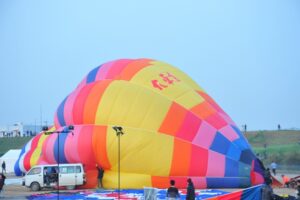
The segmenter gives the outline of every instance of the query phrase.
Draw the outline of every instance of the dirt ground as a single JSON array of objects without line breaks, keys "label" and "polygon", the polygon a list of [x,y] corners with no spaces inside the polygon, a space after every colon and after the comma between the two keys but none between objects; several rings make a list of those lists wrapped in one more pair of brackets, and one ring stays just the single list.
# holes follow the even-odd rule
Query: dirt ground
[{"label": "dirt ground", "polygon": [[[0,199],[8,199],[21,200],[25,200],[27,196],[30,196],[34,194],[38,194],[45,193],[50,191],[52,190],[44,190],[37,192],[33,192],[29,189],[19,184],[10,184],[4,186],[3,191],[0,196]],[[274,193],[280,195],[287,195],[296,196],[296,190],[294,189],[281,187],[279,188],[272,188],[274,189]],[[286,175],[290,177],[294,177],[298,175],[300,175],[300,173],[285,173]],[[231,191],[241,190],[239,189],[219,189],[221,190],[228,191],[233,192]],[[8,179],[13,178],[18,178],[11,174],[8,174],[7,177]],[[279,176],[283,173],[278,173],[276,176],[276,178],[280,181],[281,181],[281,177]]]}]

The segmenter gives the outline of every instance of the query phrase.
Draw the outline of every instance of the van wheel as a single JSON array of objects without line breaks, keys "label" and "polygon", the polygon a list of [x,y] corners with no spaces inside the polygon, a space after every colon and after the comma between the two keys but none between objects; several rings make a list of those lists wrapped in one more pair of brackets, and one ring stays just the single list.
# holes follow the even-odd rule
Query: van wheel
[{"label": "van wheel", "polygon": [[34,183],[31,183],[30,187],[32,191],[39,191],[40,189],[40,184],[36,182],[32,182]]},{"label": "van wheel", "polygon": [[75,189],[75,185],[71,186],[66,186],[66,189],[69,190],[74,190]]}]

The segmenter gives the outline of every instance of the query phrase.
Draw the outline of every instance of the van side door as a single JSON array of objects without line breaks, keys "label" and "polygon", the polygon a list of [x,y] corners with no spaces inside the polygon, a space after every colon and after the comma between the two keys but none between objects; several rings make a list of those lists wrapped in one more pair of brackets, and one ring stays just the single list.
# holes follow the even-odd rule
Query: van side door
[{"label": "van side door", "polygon": [[76,181],[75,180],[75,166],[60,166],[59,169],[59,185],[62,186],[74,186]]},{"label": "van side door", "polygon": [[76,171],[75,178],[75,185],[83,185],[84,173],[84,172],[81,166],[77,165],[76,167],[75,165],[75,170],[76,168],[75,173]]}]

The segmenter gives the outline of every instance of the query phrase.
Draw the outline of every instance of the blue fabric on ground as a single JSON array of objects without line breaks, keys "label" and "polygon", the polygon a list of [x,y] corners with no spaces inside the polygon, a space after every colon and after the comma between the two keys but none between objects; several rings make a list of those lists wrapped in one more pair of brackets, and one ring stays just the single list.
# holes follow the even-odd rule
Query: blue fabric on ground
[{"label": "blue fabric on ground", "polygon": [[241,199],[244,200],[244,199],[259,200],[261,199],[261,190],[263,185],[259,185],[257,186],[251,187],[246,189],[243,191]]},{"label": "blue fabric on ground", "polygon": [[[59,194],[59,199],[62,200],[96,200],[103,199],[110,200],[117,199],[118,195],[118,190],[97,190],[93,191],[89,190],[83,190],[79,191],[61,192]],[[121,200],[122,199],[136,199],[140,200],[144,199],[144,190],[141,190],[125,189],[120,191]],[[224,191],[218,190],[214,190],[208,189],[206,190],[197,190],[196,193],[196,198],[197,200],[201,200],[206,198],[213,197],[229,193]],[[52,193],[40,194],[32,195],[27,197],[27,199],[32,200],[54,199],[58,199],[58,193],[56,192],[50,192]],[[157,198],[158,200],[162,200],[166,199],[166,189],[157,189]],[[186,194],[186,190],[179,190],[180,192],[180,199],[185,200]]]}]

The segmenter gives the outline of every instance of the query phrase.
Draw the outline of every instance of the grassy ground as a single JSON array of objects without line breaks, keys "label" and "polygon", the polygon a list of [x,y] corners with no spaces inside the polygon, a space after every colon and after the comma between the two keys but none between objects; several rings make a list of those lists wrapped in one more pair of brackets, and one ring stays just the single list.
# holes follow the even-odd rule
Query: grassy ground
[{"label": "grassy ground", "polygon": [[284,130],[280,131],[259,131],[247,132],[245,135],[253,148],[255,152],[259,154],[259,156],[265,165],[269,165],[273,160],[277,163],[282,167],[293,169],[295,168],[295,170],[300,168],[300,131]]},{"label": "grassy ground", "polygon": [[13,149],[20,149],[33,137],[15,137],[13,138],[0,138],[0,156],[1,156],[7,152],[8,150]]}]

